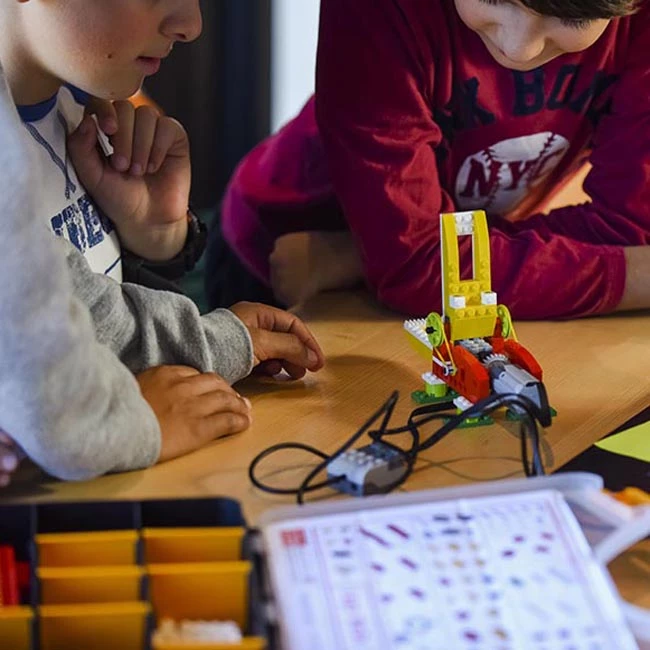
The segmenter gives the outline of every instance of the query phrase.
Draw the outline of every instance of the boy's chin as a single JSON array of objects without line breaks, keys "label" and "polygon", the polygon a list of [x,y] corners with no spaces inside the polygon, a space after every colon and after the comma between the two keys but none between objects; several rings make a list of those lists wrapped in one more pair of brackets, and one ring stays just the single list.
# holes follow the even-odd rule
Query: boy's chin
[{"label": "boy's chin", "polygon": [[547,63],[552,60],[555,56],[539,57],[529,62],[516,62],[511,60],[506,56],[492,43],[483,36],[482,39],[489,53],[498,64],[508,69],[520,72],[527,72],[535,69]]},{"label": "boy's chin", "polygon": [[83,88],[84,91],[93,96],[101,99],[112,100],[117,100],[128,99],[137,93],[141,88],[144,80],[144,76],[137,79],[133,79],[126,81],[120,81],[108,84],[104,83],[90,84],[88,88]]}]

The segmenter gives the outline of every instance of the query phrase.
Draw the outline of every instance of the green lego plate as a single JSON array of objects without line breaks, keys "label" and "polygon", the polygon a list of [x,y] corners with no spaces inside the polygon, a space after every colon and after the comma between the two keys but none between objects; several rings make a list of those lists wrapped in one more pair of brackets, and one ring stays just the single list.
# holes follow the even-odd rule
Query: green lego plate
[{"label": "green lego plate", "polygon": [[458,393],[450,389],[446,396],[438,397],[427,394],[426,391],[422,390],[415,391],[411,393],[412,400],[416,403],[420,405],[448,403],[452,404],[453,400],[458,397]]},{"label": "green lego plate", "polygon": [[476,428],[484,426],[488,426],[494,424],[495,420],[490,416],[482,416],[480,417],[468,418],[461,423],[457,428],[460,429]]},{"label": "green lego plate", "polygon": [[[506,419],[510,421],[519,421],[521,420],[521,416],[515,413],[508,409],[506,412]],[[552,418],[557,416],[557,411],[552,407],[550,407],[551,414]]]}]

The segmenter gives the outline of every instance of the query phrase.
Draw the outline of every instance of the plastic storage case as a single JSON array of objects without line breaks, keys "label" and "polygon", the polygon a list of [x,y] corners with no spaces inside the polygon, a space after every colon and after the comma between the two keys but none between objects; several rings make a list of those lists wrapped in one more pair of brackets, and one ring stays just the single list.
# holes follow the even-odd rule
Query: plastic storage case
[{"label": "plastic storage case", "polygon": [[[0,607],[0,650],[176,650],[198,648],[205,650],[295,648],[289,633],[305,626],[305,620],[296,621],[287,605],[287,598],[296,596],[302,587],[297,577],[280,569],[289,551],[300,565],[300,556],[293,552],[295,528],[328,516],[335,527],[351,514],[408,509],[422,504],[433,505],[491,497],[520,496],[539,490],[551,490],[561,494],[573,512],[598,562],[605,564],[621,549],[646,535],[650,524],[650,509],[632,509],[602,493],[602,478],[587,474],[567,474],[537,479],[500,481],[469,486],[275,509],[262,517],[260,531],[246,531],[238,503],[228,499],[161,500],[137,502],[94,502],[0,506],[0,545],[13,545],[19,560],[30,564],[30,588],[19,607]],[[167,616],[176,619],[234,619],[248,636],[239,645],[181,644],[152,644],[152,632],[159,619]],[[624,604],[626,618],[633,628],[650,637],[646,613]],[[298,649],[322,647],[331,650],[341,650],[345,645],[302,645]],[[285,544],[273,544],[273,536],[288,534]],[[454,650],[463,646],[447,645],[444,650]],[[301,597],[302,612],[308,602]]]},{"label": "plastic storage case", "polygon": [[[29,589],[22,592],[20,606],[0,607],[0,648],[18,650],[175,650],[174,644],[152,644],[152,633],[158,621],[164,618],[199,620],[234,620],[247,633],[242,643],[228,646],[200,644],[203,650],[237,649],[260,650],[267,647],[262,618],[253,605],[261,600],[255,596],[258,589],[247,532],[239,505],[230,499],[189,499],[134,502],[84,502],[32,505],[0,505],[0,545],[13,546],[18,562],[28,562],[30,571]],[[195,647],[184,643],[183,648]]]}]

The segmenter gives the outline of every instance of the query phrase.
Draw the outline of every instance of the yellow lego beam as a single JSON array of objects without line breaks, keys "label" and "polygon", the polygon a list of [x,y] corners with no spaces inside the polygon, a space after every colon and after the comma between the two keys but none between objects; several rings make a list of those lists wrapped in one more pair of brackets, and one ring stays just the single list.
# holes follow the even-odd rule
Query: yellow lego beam
[{"label": "yellow lego beam", "polygon": [[[497,297],[491,287],[490,250],[489,235],[485,211],[442,213],[440,222],[441,232],[441,258],[443,315],[450,325],[450,341],[455,342],[461,339],[489,337],[493,335],[497,317]],[[473,272],[471,279],[461,279],[459,240],[462,236],[472,236]]]}]

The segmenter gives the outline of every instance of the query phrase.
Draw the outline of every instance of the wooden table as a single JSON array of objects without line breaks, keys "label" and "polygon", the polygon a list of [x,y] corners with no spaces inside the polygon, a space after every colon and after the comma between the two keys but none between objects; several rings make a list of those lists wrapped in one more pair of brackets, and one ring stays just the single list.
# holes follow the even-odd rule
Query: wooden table
[{"label": "wooden table", "polygon": [[[410,392],[422,387],[421,374],[429,369],[428,364],[412,350],[403,331],[401,317],[376,306],[365,293],[329,293],[306,307],[302,313],[327,353],[327,366],[322,372],[297,382],[250,379],[240,384],[240,390],[254,403],[254,423],[248,432],[215,443],[191,455],[145,471],[109,476],[82,484],[47,482],[18,488],[21,495],[37,500],[168,497],[173,496],[228,495],[242,502],[247,517],[253,522],[264,509],[291,500],[258,493],[248,481],[247,468],[253,456],[273,443],[290,440],[311,444],[325,451],[332,451],[361,425],[395,388],[402,394],[392,423],[403,424],[412,408]],[[518,337],[542,363],[549,397],[559,414],[545,436],[544,457],[548,469],[560,466],[650,403],[650,313],[566,322],[516,323]],[[517,430],[497,426],[458,430],[424,454],[406,488],[414,489],[521,475]],[[281,486],[293,486],[313,460],[305,455],[289,453],[272,458],[261,467],[263,476]]]},{"label": "wooden table", "polygon": [[[413,407],[409,392],[421,388],[421,374],[430,368],[409,346],[400,317],[376,306],[365,293],[327,294],[306,307],[302,314],[320,341],[327,356],[326,369],[299,382],[279,382],[248,379],[239,388],[254,403],[254,423],[248,432],[217,442],[189,456],[144,471],[105,477],[85,483],[42,482],[16,486],[9,494],[34,500],[133,499],[211,495],[228,495],[241,502],[248,520],[253,523],[264,509],[292,500],[263,494],[254,489],[246,476],[249,462],[260,451],[277,442],[292,440],[309,443],[329,453],[350,436],[396,388],[402,394],[392,422],[402,424]],[[544,438],[544,457],[547,468],[557,468],[650,404],[650,313],[566,322],[516,323],[519,339],[532,351],[543,367],[550,400],[559,414]],[[423,455],[406,489],[426,488],[473,481],[484,481],[521,475],[519,442],[514,430],[496,426],[456,431]],[[625,590],[640,604],[650,605],[648,545],[618,561]],[[263,477],[279,486],[294,486],[314,462],[310,457],[292,452],[271,459],[261,468]]]}]

